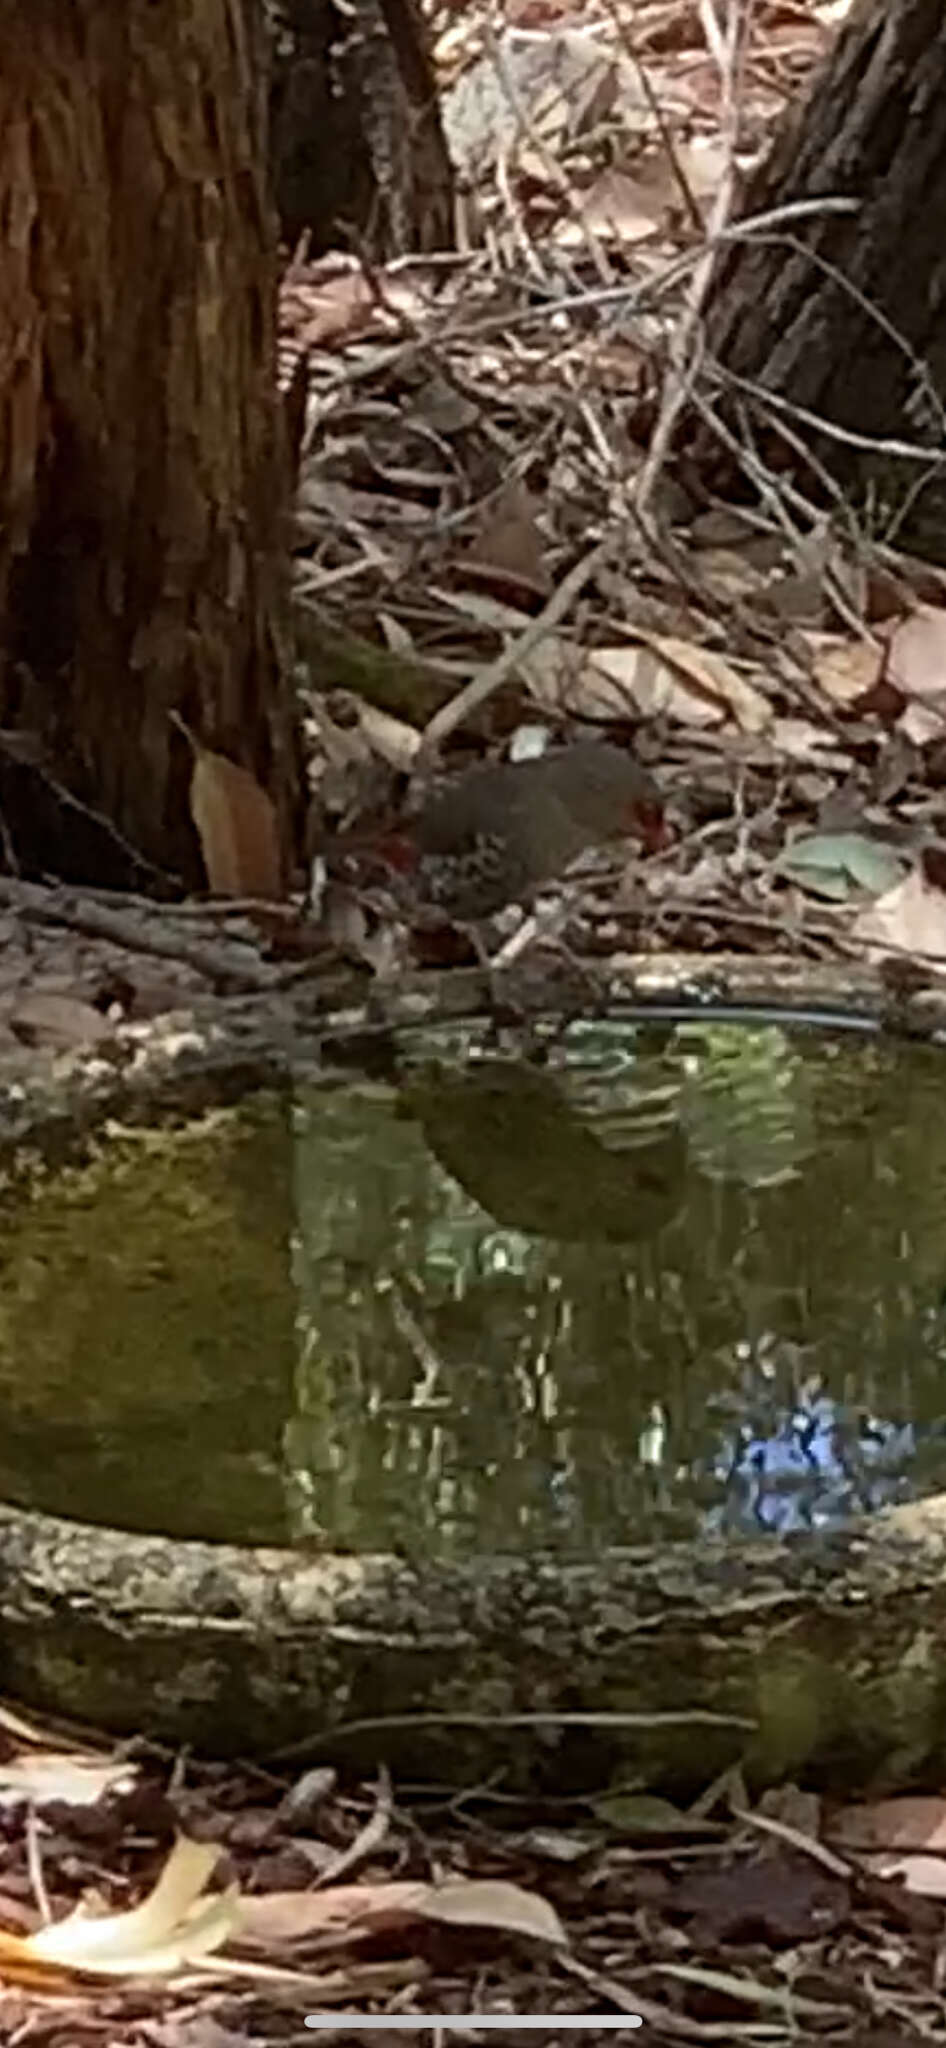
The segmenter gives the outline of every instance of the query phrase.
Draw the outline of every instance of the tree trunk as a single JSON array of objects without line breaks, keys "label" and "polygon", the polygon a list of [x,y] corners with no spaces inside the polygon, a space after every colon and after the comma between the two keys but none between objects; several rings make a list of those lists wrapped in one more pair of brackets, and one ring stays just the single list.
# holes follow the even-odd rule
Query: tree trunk
[{"label": "tree trunk", "polygon": [[0,800],[6,857],[88,881],[142,881],[150,863],[190,886],[203,880],[198,843],[188,814],[189,748],[168,714],[176,709],[201,740],[250,768],[275,797],[288,847],[293,778],[291,704],[282,651],[286,474],[275,391],[276,243],[265,184],[265,70],[252,0],[121,0],[0,1],[0,561],[0,725],[9,737],[0,766]]},{"label": "tree trunk", "polygon": [[266,0],[273,58],[271,104],[273,177],[283,234],[291,246],[306,231],[313,252],[351,244],[376,262],[401,254],[450,246],[453,216],[451,167],[440,120],[435,77],[418,0],[280,0]]},{"label": "tree trunk", "polygon": [[[754,413],[803,437],[862,516],[871,504],[874,527],[946,554],[946,411],[946,259],[941,228],[946,198],[946,16],[939,0],[859,0],[804,104],[787,124],[746,196],[746,216],[801,200],[849,200],[854,206],[790,222],[736,245],[722,261],[709,316],[709,345],[727,373],[830,423],[842,434],[819,433],[797,412],[774,409],[752,392],[743,394]],[[876,444],[895,440],[924,452],[918,460]]]}]

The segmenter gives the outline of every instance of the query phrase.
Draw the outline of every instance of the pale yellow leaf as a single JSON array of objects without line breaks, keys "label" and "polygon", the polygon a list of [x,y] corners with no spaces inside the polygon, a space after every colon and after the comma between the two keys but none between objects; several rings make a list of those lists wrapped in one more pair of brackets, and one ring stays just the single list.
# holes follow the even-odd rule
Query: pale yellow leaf
[{"label": "pale yellow leaf", "polygon": [[940,709],[930,702],[912,701],[906,705],[897,723],[897,730],[915,747],[921,747],[942,738],[946,721],[946,704]]},{"label": "pale yellow leaf", "polygon": [[33,1752],[0,1763],[0,1807],[27,1801],[37,1806],[57,1802],[73,1806],[91,1806],[108,1794],[129,1790],[138,1776],[137,1766],[126,1762],[117,1763],[70,1753]]},{"label": "pale yellow leaf", "polygon": [[639,634],[641,644],[598,649],[587,656],[580,680],[568,690],[566,701],[571,711],[608,710],[612,717],[633,709],[646,716],[662,714],[693,727],[716,727],[732,716],[743,731],[757,733],[772,722],[771,704],[717,652],[672,636]]},{"label": "pale yellow leaf", "polygon": [[719,598],[731,601],[754,596],[766,587],[767,577],[763,569],[756,565],[745,551],[721,546],[699,549],[696,563],[701,587],[710,591]]},{"label": "pale yellow leaf", "polygon": [[883,1877],[901,1882],[909,1893],[943,1899],[946,1895],[946,1856],[917,1853],[898,1857],[880,1857],[869,1859],[870,1867]]},{"label": "pale yellow leaf", "polygon": [[79,1908],[62,1921],[41,1930],[20,1944],[23,1959],[107,1974],[166,1974],[221,1947],[240,1925],[236,1886],[223,1893],[206,1894],[205,1887],[221,1854],[219,1846],[180,1838],[151,1893],[140,1905],[126,1912],[92,1916]]},{"label": "pale yellow leaf", "polygon": [[771,740],[777,754],[804,763],[813,763],[821,768],[830,768],[842,773],[846,772],[849,765],[849,757],[829,730],[800,717],[776,717],[771,728]]}]

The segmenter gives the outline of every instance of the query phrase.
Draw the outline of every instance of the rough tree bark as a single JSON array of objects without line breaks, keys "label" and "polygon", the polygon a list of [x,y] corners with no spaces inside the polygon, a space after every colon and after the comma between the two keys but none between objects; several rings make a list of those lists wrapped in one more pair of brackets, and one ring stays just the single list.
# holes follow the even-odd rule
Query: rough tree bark
[{"label": "rough tree bark", "polygon": [[273,56],[271,103],[274,187],[284,236],[291,246],[305,230],[315,253],[349,241],[373,259],[450,246],[453,220],[451,167],[441,125],[435,77],[418,0],[266,0]]},{"label": "rough tree bark", "polygon": [[[946,15],[938,0],[859,0],[804,103],[786,124],[771,155],[746,193],[745,216],[800,200],[847,199],[853,206],[784,225],[734,247],[722,261],[709,317],[709,344],[726,372],[833,424],[849,436],[905,442],[928,452],[928,460],[897,459],[891,451],[812,431],[809,423],[761,405],[764,420],[782,420],[804,437],[859,510],[872,504],[874,529],[896,521],[901,537],[946,556],[946,250],[940,228],[946,202]],[[760,398],[744,392],[746,402],[758,412]]]},{"label": "rough tree bark", "polygon": [[[282,653],[286,475],[275,392],[276,239],[265,175],[265,72],[252,0],[121,0],[0,1],[0,728],[0,802],[6,854],[86,880],[141,881],[148,861],[192,885],[203,873],[187,803],[189,749],[168,716],[176,708],[199,738],[252,769],[276,799],[287,841],[293,777],[290,690]],[[56,787],[88,808],[63,811]]]}]

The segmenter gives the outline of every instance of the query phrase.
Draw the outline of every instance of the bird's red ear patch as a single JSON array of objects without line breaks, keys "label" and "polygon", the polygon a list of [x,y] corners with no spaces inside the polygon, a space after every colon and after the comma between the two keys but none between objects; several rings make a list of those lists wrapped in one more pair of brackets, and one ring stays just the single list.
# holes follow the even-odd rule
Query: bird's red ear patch
[{"label": "bird's red ear patch", "polygon": [[633,806],[633,827],[647,852],[654,853],[662,850],[669,842],[669,834],[662,805],[658,799],[641,800]]}]

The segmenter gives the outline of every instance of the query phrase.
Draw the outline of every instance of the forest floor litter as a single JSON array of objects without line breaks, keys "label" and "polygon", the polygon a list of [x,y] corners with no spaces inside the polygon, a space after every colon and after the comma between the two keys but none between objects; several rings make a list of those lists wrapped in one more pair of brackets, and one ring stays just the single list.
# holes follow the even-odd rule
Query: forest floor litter
[{"label": "forest floor litter", "polygon": [[[545,738],[601,732],[633,750],[661,783],[670,833],[663,851],[603,856],[562,891],[555,935],[576,956],[762,953],[936,979],[946,963],[946,572],[906,557],[846,507],[824,515],[724,424],[713,367],[700,359],[699,320],[706,236],[730,231],[736,181],[819,56],[843,10],[758,0],[741,71],[737,151],[723,116],[733,80],[703,33],[703,9],[644,0],[629,27],[610,5],[567,14],[550,0],[521,0],[498,38],[478,14],[445,9],[436,19],[447,131],[479,233],[447,256],[407,258],[377,273],[346,256],[288,259],[280,298],[284,382],[306,361],[308,396],[297,483],[294,579],[315,817],[331,830],[399,800],[417,769],[533,754]],[[0,2034],[10,2048],[240,2048],[310,2040],[305,2012],[507,2016],[583,2014],[611,2019],[581,2038],[610,2042],[615,2016],[640,2014],[644,2042],[775,2043],[816,2039],[863,2048],[946,2041],[946,1811],[940,1798],[880,1802],[854,1818],[789,1785],[756,1802],[734,1778],[682,1812],[633,1785],[555,1802],[499,1782],[474,1788],[338,1783],[334,1774],[172,1759],[135,1744],[122,1755],[52,1750],[52,1737],[0,1718]],[[1,878],[0,1059],[15,1078],[40,1057],[105,1050],[120,1028],[179,1012],[207,1028],[226,1005],[351,971],[365,979],[427,964],[412,935],[343,893],[324,919],[299,902],[291,904],[162,903]],[[85,1901],[122,1916],[151,1898],[150,1911],[112,1939],[111,1975],[96,1974],[94,1917],[75,1923],[65,1945],[33,1940]],[[685,409],[719,427],[735,490],[696,472],[680,422]],[[341,2018],[323,2040],[363,2041]],[[552,2018],[540,2040],[575,2038]]]}]

